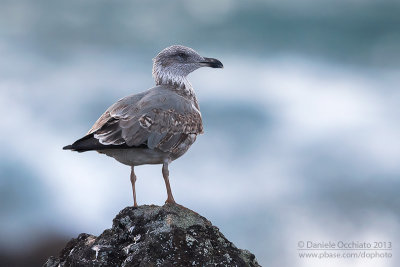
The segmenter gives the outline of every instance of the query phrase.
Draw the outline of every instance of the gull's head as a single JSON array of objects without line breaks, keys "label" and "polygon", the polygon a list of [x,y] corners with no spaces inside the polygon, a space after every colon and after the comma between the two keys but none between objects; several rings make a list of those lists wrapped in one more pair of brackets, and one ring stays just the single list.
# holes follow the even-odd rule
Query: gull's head
[{"label": "gull's head", "polygon": [[212,58],[203,57],[194,50],[188,47],[183,46],[179,45],[173,45],[162,50],[153,60],[153,75],[156,81],[156,85],[163,84],[175,84],[178,86],[185,86],[186,76],[190,73],[197,69],[202,67],[223,68],[223,64],[219,60]]}]

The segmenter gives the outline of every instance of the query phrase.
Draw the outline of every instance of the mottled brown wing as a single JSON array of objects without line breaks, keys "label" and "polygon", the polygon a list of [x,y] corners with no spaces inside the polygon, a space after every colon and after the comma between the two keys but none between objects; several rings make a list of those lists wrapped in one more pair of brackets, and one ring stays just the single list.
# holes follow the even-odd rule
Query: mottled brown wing
[{"label": "mottled brown wing", "polygon": [[122,99],[114,105],[102,115],[89,132],[102,144],[110,148],[121,145],[132,147],[142,146],[144,144],[151,149],[157,148],[166,152],[172,152],[186,139],[189,134],[201,134],[203,130],[201,115],[199,111],[191,101],[167,89],[156,87],[146,92],[139,100],[134,103],[130,100]]},{"label": "mottled brown wing", "polygon": [[107,109],[94,124],[88,132],[87,134],[89,134],[93,133],[102,127],[107,123],[113,118],[118,119],[125,114],[127,114],[129,110],[132,106],[136,105],[138,101],[140,101],[146,93],[147,92],[142,93],[128,96],[123,98],[119,100]]}]

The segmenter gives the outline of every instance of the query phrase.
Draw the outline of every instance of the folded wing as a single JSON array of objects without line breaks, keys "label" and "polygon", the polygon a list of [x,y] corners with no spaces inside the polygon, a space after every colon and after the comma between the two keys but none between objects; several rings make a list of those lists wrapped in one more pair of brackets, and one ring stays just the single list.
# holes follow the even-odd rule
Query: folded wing
[{"label": "folded wing", "polygon": [[90,150],[113,149],[140,147],[146,147],[152,149],[156,148],[166,152],[174,152],[188,137],[188,135],[193,135],[201,134],[203,130],[201,115],[198,109],[193,102],[169,90],[160,87],[156,87],[141,94],[130,96],[122,99],[109,108],[98,120],[93,126],[86,136],[80,139],[70,146],[65,147],[65,149],[72,149],[80,152]]}]

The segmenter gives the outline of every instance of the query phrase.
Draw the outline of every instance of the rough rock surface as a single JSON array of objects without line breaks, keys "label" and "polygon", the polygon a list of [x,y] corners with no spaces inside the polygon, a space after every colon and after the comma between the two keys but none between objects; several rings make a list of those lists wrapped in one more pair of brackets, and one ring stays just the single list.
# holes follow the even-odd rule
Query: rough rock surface
[{"label": "rough rock surface", "polygon": [[152,205],[150,206],[128,207],[122,210],[113,221],[113,228],[105,230],[99,237],[87,234],[81,234],[76,238],[71,240],[61,252],[59,258],[50,257],[44,265],[48,267],[67,266],[205,266],[260,266],[257,262],[255,256],[248,251],[239,249],[224,237],[222,233],[206,219],[193,211],[178,205],[167,204],[161,207]]}]

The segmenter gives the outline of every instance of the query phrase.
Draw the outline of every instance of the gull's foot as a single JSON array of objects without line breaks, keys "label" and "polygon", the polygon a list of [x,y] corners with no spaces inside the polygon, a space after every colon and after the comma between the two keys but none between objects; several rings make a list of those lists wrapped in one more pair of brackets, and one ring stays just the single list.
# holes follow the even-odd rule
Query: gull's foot
[{"label": "gull's foot", "polygon": [[168,198],[165,202],[165,204],[177,204],[173,198],[172,199]]}]

